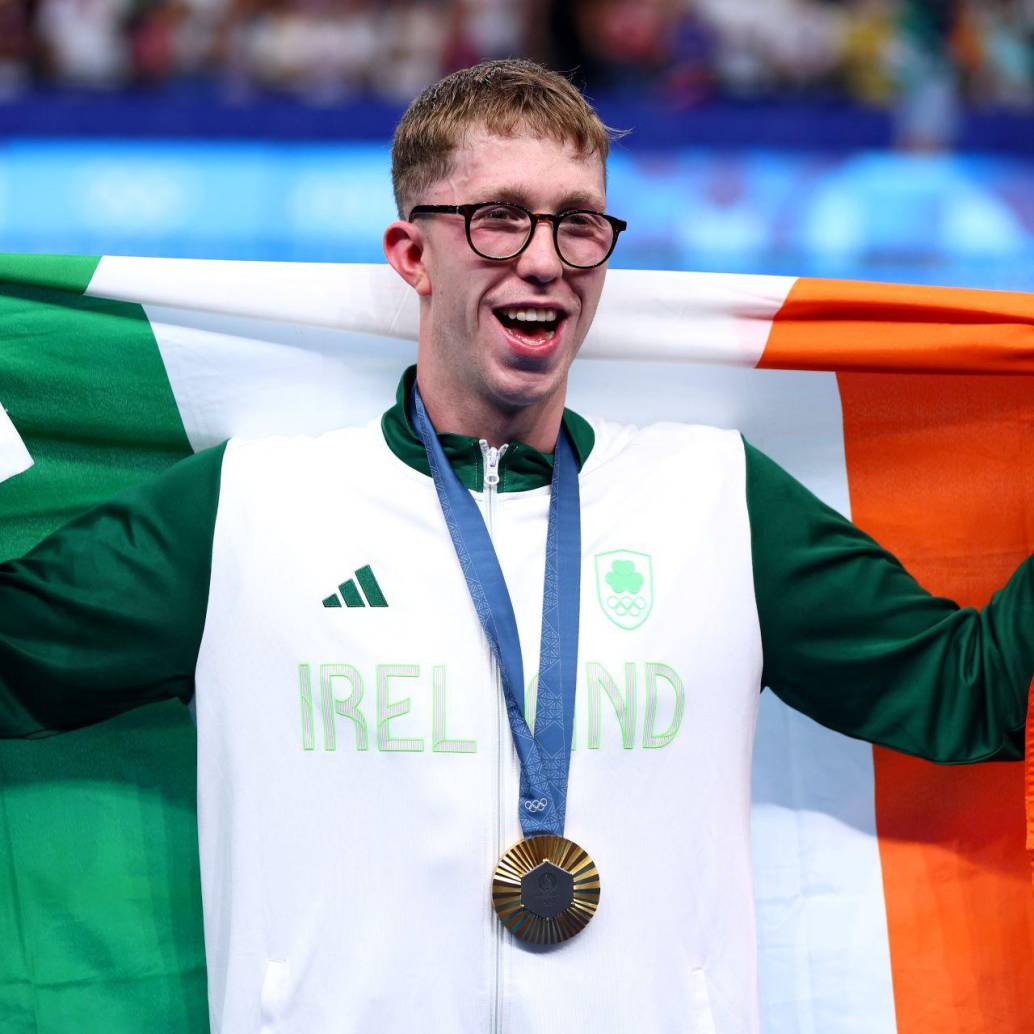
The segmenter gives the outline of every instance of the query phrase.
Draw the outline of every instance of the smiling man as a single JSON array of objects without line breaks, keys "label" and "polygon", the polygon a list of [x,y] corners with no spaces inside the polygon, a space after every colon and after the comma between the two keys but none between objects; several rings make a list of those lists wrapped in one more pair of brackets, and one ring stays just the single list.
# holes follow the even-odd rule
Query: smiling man
[{"label": "smiling man", "polygon": [[[566,81],[519,62],[453,75],[413,103],[395,134],[393,177],[400,212],[410,220],[393,223],[385,233],[386,258],[421,298],[418,376],[437,430],[484,436],[498,445],[515,438],[551,452],[560,423],[569,369],[593,319],[604,283],[605,264],[625,223],[605,214],[607,131]],[[530,101],[523,116],[513,105],[522,89],[538,92],[539,110]],[[506,74],[516,77],[510,86],[502,86]],[[484,103],[474,108],[472,92]]]},{"label": "smiling man", "polygon": [[409,109],[397,131],[392,161],[400,217],[384,234],[385,255],[421,299],[418,357],[380,423],[318,436],[234,441],[200,454],[58,531],[21,560],[0,566],[0,735],[33,737],[96,722],[148,700],[175,697],[197,704],[198,812],[212,1028],[217,1031],[320,1032],[690,1031],[699,1034],[755,1034],[759,1030],[750,854],[750,758],[761,686],[841,732],[947,763],[1018,756],[1034,659],[1034,565],[1029,559],[981,613],[926,594],[893,557],[731,431],[677,424],[635,428],[584,418],[564,408],[569,370],[598,306],[608,259],[625,224],[606,212],[607,129],[566,79],[525,61],[498,61],[459,72],[428,89]]}]

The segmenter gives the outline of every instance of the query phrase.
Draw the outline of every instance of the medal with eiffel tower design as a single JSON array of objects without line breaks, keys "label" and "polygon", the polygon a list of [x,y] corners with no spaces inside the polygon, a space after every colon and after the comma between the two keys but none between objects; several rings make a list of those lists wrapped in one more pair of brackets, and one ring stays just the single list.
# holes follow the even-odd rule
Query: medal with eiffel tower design
[{"label": "medal with eiffel tower design", "polygon": [[[442,511],[478,617],[496,660],[513,741],[520,764],[520,822],[525,838],[502,855],[493,874],[492,898],[499,919],[516,937],[537,945],[559,944],[583,930],[598,909],[601,882],[595,863],[583,848],[563,836],[573,728],[578,636],[581,558],[580,505],[577,462],[566,429],[561,427],[554,455],[547,534],[537,702],[534,733],[528,726],[518,696],[524,684],[522,655],[513,604],[489,533],[478,506],[449,465],[416,386],[411,397],[410,419],[423,443]],[[486,456],[498,452],[482,441]]]},{"label": "medal with eiffel tower design", "polygon": [[505,852],[497,864],[492,883],[493,904],[500,921],[517,937],[534,944],[548,945],[562,942],[578,934],[594,916],[601,894],[599,873],[591,857],[576,843],[561,836],[539,835],[521,841]]}]

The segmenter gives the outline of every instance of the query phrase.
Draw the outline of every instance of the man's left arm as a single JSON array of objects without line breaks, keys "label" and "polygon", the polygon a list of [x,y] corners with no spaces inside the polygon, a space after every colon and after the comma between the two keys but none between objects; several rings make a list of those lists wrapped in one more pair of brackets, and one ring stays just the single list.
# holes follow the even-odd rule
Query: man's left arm
[{"label": "man's left arm", "polygon": [[928,594],[890,553],[745,441],[747,481],[755,583],[764,654],[763,683],[794,708],[837,731],[938,762],[955,763],[1022,758],[1028,692],[1034,671],[1034,557],[1029,557],[983,609],[961,608],[951,600]]}]

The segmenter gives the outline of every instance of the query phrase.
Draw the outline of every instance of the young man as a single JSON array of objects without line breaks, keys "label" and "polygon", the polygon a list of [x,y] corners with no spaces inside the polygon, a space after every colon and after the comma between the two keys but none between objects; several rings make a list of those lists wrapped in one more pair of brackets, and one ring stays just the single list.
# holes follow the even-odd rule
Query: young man
[{"label": "young man", "polygon": [[[927,595],[889,555],[732,432],[672,424],[639,429],[586,420],[564,408],[568,371],[597,308],[608,258],[624,225],[605,211],[606,128],[565,79],[525,62],[507,60],[455,73],[417,98],[398,128],[392,159],[401,218],[385,232],[387,259],[421,297],[418,360],[380,424],[311,438],[230,441],[69,525],[0,573],[0,735],[25,736],[87,724],[156,697],[197,701],[200,839],[212,1026],[215,1031],[676,1031],[745,1034],[759,1030],[749,840],[749,764],[759,690],[763,685],[833,729],[944,762],[1017,756],[1034,660],[1034,564],[1029,559],[981,614]],[[520,881],[507,906],[505,872],[492,893],[495,868],[529,830],[582,844],[595,864],[534,864],[542,886]],[[550,901],[562,891],[583,925],[591,913],[591,924],[548,950],[521,941],[529,928],[561,929]],[[584,572],[599,564],[605,600]]]}]

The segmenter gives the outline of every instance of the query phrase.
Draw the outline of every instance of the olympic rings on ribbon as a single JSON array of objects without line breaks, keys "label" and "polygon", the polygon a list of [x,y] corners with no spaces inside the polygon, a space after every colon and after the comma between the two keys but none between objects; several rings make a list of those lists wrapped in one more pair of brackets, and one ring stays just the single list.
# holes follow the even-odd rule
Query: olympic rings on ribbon
[{"label": "olympic rings on ribbon", "polygon": [[529,800],[524,802],[524,806],[529,812],[538,813],[544,811],[548,804],[548,799],[543,797],[535,800]]}]

